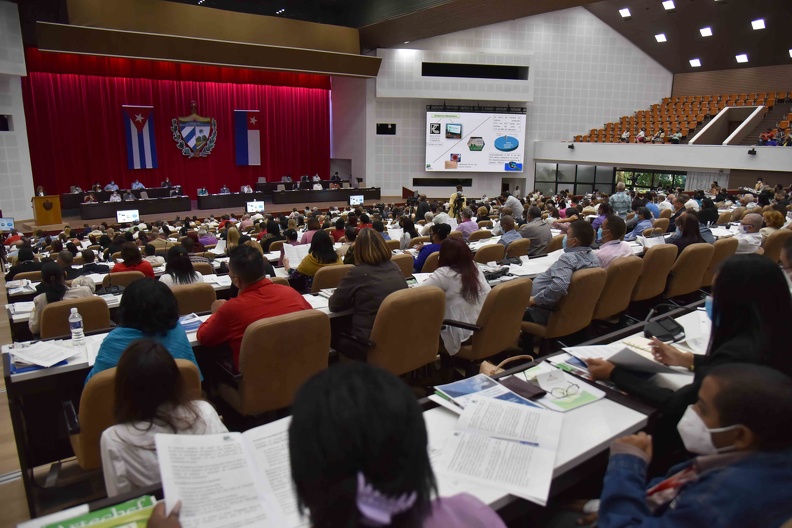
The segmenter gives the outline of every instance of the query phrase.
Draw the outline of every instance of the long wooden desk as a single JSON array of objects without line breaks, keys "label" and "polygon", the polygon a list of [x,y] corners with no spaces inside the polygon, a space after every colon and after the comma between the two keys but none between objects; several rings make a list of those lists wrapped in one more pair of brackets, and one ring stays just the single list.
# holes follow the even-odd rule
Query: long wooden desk
[{"label": "long wooden desk", "polygon": [[263,192],[245,193],[238,193],[201,195],[197,196],[197,205],[199,210],[211,209],[246,207],[247,202],[256,201],[263,201],[267,195]]},{"label": "long wooden desk", "polygon": [[[77,210],[83,202],[85,196],[91,194],[100,202],[108,201],[112,193],[111,191],[106,191],[92,192],[73,193],[65,193],[61,194],[61,201],[62,209],[69,210]],[[171,188],[158,188],[147,188],[131,191],[134,196],[139,199],[141,196],[141,192],[146,192],[149,198],[161,198],[170,196]],[[180,186],[173,186],[173,189],[180,190]],[[119,189],[119,194],[123,194],[123,190]]]},{"label": "long wooden desk", "polygon": [[177,197],[151,198],[146,200],[125,201],[117,202],[85,203],[79,205],[81,218],[85,220],[102,218],[115,217],[118,210],[130,210],[137,209],[141,215],[146,214],[155,214],[171,212],[191,211],[191,200],[189,196],[179,196]]},{"label": "long wooden desk", "polygon": [[378,200],[382,197],[380,188],[360,188],[358,189],[341,189],[309,190],[275,191],[272,194],[272,200],[273,204],[285,204],[321,202],[336,202],[348,204],[350,196],[363,195],[365,200]]}]

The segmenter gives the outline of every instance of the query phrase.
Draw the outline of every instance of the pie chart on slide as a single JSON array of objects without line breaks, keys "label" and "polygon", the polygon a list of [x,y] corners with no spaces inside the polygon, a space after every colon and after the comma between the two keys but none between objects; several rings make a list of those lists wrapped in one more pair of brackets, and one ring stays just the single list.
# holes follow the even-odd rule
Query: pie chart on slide
[{"label": "pie chart on slide", "polygon": [[497,150],[504,152],[509,152],[513,151],[518,148],[519,142],[516,137],[508,136],[503,136],[498,138],[494,141],[494,145]]}]

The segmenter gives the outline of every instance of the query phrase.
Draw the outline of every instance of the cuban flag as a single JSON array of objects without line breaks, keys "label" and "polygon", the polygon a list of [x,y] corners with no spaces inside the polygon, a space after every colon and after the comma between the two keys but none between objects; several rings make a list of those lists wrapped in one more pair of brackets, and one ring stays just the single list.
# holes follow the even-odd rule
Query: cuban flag
[{"label": "cuban flag", "polygon": [[260,134],[261,125],[260,120],[260,112],[257,110],[234,110],[235,146],[236,160],[236,164],[243,166],[261,166]]},{"label": "cuban flag", "polygon": [[123,105],[123,118],[127,147],[129,169],[149,169],[158,167],[154,134],[153,107],[149,106],[133,106]]}]

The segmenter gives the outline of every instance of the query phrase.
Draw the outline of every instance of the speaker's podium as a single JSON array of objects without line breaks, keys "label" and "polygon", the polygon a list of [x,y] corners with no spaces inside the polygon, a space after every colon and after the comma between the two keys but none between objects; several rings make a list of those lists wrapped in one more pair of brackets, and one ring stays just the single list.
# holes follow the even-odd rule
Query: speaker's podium
[{"label": "speaker's podium", "polygon": [[56,195],[49,196],[33,196],[34,221],[37,226],[49,225],[62,223],[61,207],[60,202],[60,197]]}]

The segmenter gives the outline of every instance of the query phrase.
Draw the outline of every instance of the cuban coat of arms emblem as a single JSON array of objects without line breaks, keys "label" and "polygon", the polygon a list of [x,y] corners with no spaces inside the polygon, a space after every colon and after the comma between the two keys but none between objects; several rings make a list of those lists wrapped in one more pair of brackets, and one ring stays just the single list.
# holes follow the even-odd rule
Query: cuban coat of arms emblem
[{"label": "cuban coat of arms emblem", "polygon": [[172,119],[172,123],[171,130],[173,134],[173,138],[182,154],[190,158],[199,157],[205,157],[209,155],[215,146],[216,142],[217,132],[216,119],[209,117],[204,117],[197,114],[197,103],[191,100],[191,115]]}]

